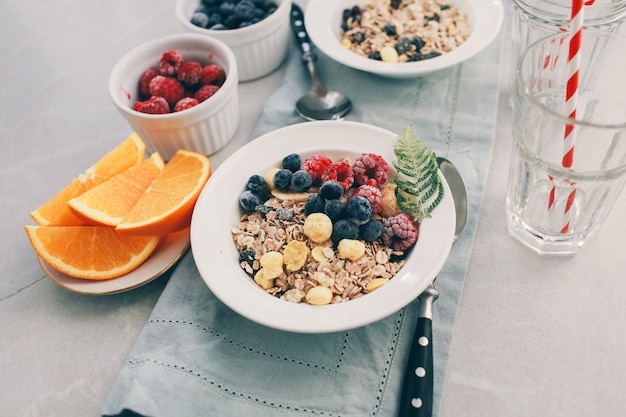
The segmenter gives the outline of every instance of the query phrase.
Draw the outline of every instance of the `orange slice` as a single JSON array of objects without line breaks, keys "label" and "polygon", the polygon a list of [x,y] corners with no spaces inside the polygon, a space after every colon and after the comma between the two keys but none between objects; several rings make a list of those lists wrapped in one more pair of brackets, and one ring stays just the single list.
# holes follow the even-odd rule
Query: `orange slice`
[{"label": "orange slice", "polygon": [[144,159],[146,147],[142,139],[134,132],[129,137],[80,175],[48,201],[29,214],[39,225],[79,225],[85,223],[72,213],[67,204],[70,199],[80,195],[86,191],[105,181]]},{"label": "orange slice", "polygon": [[190,226],[193,208],[201,191],[211,174],[210,162],[207,156],[189,150],[179,150],[165,166],[163,170],[128,213],[124,219],[115,229],[121,233],[140,235],[163,235],[182,230]]},{"label": "orange slice", "polygon": [[118,174],[77,197],[70,199],[68,204],[73,213],[90,224],[115,226],[120,223],[132,207],[164,168],[164,162],[159,153],[155,152],[150,157]]},{"label": "orange slice", "polygon": [[160,237],[126,236],[117,233],[113,227],[103,226],[25,226],[26,233],[36,253],[44,260],[56,269],[65,274],[73,277],[94,280],[101,280],[115,278],[130,272],[141,264],[156,249]]}]

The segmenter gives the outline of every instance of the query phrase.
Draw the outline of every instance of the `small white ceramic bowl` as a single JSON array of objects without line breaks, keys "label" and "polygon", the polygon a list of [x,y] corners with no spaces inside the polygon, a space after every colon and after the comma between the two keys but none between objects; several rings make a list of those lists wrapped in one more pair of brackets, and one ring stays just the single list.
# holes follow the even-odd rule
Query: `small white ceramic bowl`
[{"label": "small white ceramic bowl", "polygon": [[233,51],[238,62],[240,81],[250,81],[264,76],[270,73],[280,66],[288,54],[291,32],[289,16],[291,8],[291,0],[275,0],[278,7],[275,12],[260,22],[247,27],[229,30],[213,30],[202,28],[191,23],[190,20],[193,13],[200,4],[200,0],[178,0],[175,9],[176,16],[186,30],[193,33],[206,35],[220,40],[227,44]]},{"label": "small white ceramic bowl", "polygon": [[410,78],[436,71],[458,64],[472,57],[484,49],[494,40],[502,25],[504,12],[501,0],[450,0],[450,4],[454,5],[467,14],[468,21],[472,29],[468,39],[456,48],[451,51],[437,57],[414,62],[398,63],[382,62],[359,55],[342,46],[340,28],[342,20],[342,13],[344,9],[349,9],[356,5],[363,6],[367,0],[309,0],[305,13],[305,24],[312,42],[325,54],[337,62],[352,68],[390,78]]},{"label": "small white ceramic bowl", "polygon": [[[239,124],[238,67],[234,54],[227,45],[216,39],[206,36],[191,34],[177,34],[148,42],[133,49],[117,62],[109,77],[109,95],[119,111],[152,151],[158,151],[165,160],[169,160],[179,149],[193,150],[208,155],[213,154],[224,146],[233,136]],[[132,106],[139,96],[139,80],[143,72],[150,67],[156,67],[163,53],[169,50],[178,50],[186,60],[196,60],[203,65],[214,63],[222,67],[226,76],[225,82],[217,92],[207,100],[189,109],[175,113],[161,114],[146,114],[133,110]]]}]

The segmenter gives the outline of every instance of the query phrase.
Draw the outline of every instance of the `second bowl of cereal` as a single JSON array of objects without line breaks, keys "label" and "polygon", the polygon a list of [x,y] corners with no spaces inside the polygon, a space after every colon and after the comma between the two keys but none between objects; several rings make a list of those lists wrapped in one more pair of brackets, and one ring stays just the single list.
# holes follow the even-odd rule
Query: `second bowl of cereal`
[{"label": "second bowl of cereal", "polygon": [[394,78],[409,78],[436,71],[458,64],[476,55],[494,40],[502,24],[504,13],[502,2],[479,2],[475,0],[310,0],[305,13],[305,23],[311,39],[322,52],[338,62],[358,70]]},{"label": "second bowl of cereal", "polygon": [[395,199],[394,185],[401,187],[396,181],[395,149],[399,135],[370,125],[354,122],[320,121],[293,125],[265,134],[238,150],[215,171],[195,204],[191,228],[191,248],[199,273],[212,292],[230,308],[247,318],[272,328],[303,333],[321,333],[339,331],[362,326],[391,315],[415,299],[438,273],[446,260],[452,243],[455,223],[454,204],[447,184],[435,166],[431,177],[438,185],[437,202],[429,217],[417,220],[403,210],[403,202]]}]

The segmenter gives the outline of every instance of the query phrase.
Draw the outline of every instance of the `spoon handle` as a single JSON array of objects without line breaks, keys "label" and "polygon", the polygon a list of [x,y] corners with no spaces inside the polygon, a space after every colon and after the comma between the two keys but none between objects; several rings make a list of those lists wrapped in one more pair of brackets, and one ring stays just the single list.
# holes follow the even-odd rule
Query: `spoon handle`
[{"label": "spoon handle", "polygon": [[302,9],[297,4],[293,3],[292,5],[290,18],[292,30],[295,36],[302,54],[302,59],[306,62],[314,61],[317,58],[311,41],[306,30],[304,23],[304,15]]},{"label": "spoon handle", "polygon": [[432,323],[432,306],[434,301],[438,296],[438,290],[431,284],[420,297],[420,311],[412,341],[412,344],[405,372],[400,405],[399,417],[432,417],[433,383],[433,358]]}]

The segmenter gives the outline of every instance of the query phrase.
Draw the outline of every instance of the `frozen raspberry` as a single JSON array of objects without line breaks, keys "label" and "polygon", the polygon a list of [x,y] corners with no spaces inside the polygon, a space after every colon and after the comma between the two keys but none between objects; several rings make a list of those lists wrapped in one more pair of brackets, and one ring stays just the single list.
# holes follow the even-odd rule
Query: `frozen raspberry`
[{"label": "frozen raspberry", "polygon": [[141,75],[139,85],[140,92],[142,96],[146,98],[150,97],[149,84],[154,77],[158,75],[157,69],[153,68],[149,68]]},{"label": "frozen raspberry", "polygon": [[151,98],[143,102],[139,101],[134,103],[133,108],[136,111],[149,114],[164,114],[169,113],[169,106],[166,100],[162,97],[156,96],[152,96]]},{"label": "frozen raspberry", "polygon": [[379,188],[375,185],[377,181],[371,180],[366,184],[362,185],[357,188],[353,194],[352,197],[360,196],[368,200],[372,207],[372,214],[377,214],[381,212],[382,206],[382,194]]},{"label": "frozen raspberry", "polygon": [[321,179],[322,183],[330,180],[337,181],[343,188],[345,192],[353,185],[354,181],[354,176],[352,168],[350,164],[344,161],[339,161],[333,163],[326,168],[323,173]]},{"label": "frozen raspberry", "polygon": [[382,237],[383,243],[395,250],[401,250],[403,251],[411,247],[416,243],[419,234],[418,227],[410,215],[404,212],[400,212],[391,216],[384,221],[384,231]]},{"label": "frozen raspberry", "polygon": [[312,176],[314,184],[320,184],[322,175],[326,168],[332,164],[332,160],[326,156],[318,154],[306,159],[302,164],[301,169],[306,170]]},{"label": "frozen raspberry", "polygon": [[202,67],[200,63],[193,61],[189,61],[184,63],[178,72],[177,78],[184,86],[188,87],[192,87],[200,83],[202,75]]},{"label": "frozen raspberry", "polygon": [[158,75],[151,80],[149,85],[150,95],[163,97],[172,108],[184,95],[184,88],[177,79],[163,76],[162,75]]},{"label": "frozen raspberry", "polygon": [[388,180],[388,176],[389,168],[387,163],[382,156],[371,153],[363,153],[357,157],[353,164],[353,169],[355,177],[357,183],[362,185],[367,184],[370,179],[375,179],[378,187],[380,187],[386,184]]},{"label": "frozen raspberry", "polygon": [[202,86],[194,95],[194,98],[198,100],[200,103],[208,99],[216,93],[219,89],[219,87],[214,85],[204,85],[206,86]]},{"label": "frozen raspberry", "polygon": [[191,108],[195,106],[200,103],[195,98],[189,97],[183,97],[176,103],[173,109],[173,112],[177,112],[185,110]]},{"label": "frozen raspberry", "polygon": [[158,63],[159,69],[159,74],[166,76],[176,76],[178,72],[184,63],[184,58],[178,51],[174,50],[164,52]]},{"label": "frozen raspberry", "polygon": [[222,86],[225,80],[225,74],[223,69],[218,65],[214,64],[210,64],[202,68],[201,81],[201,85],[213,85]]}]

